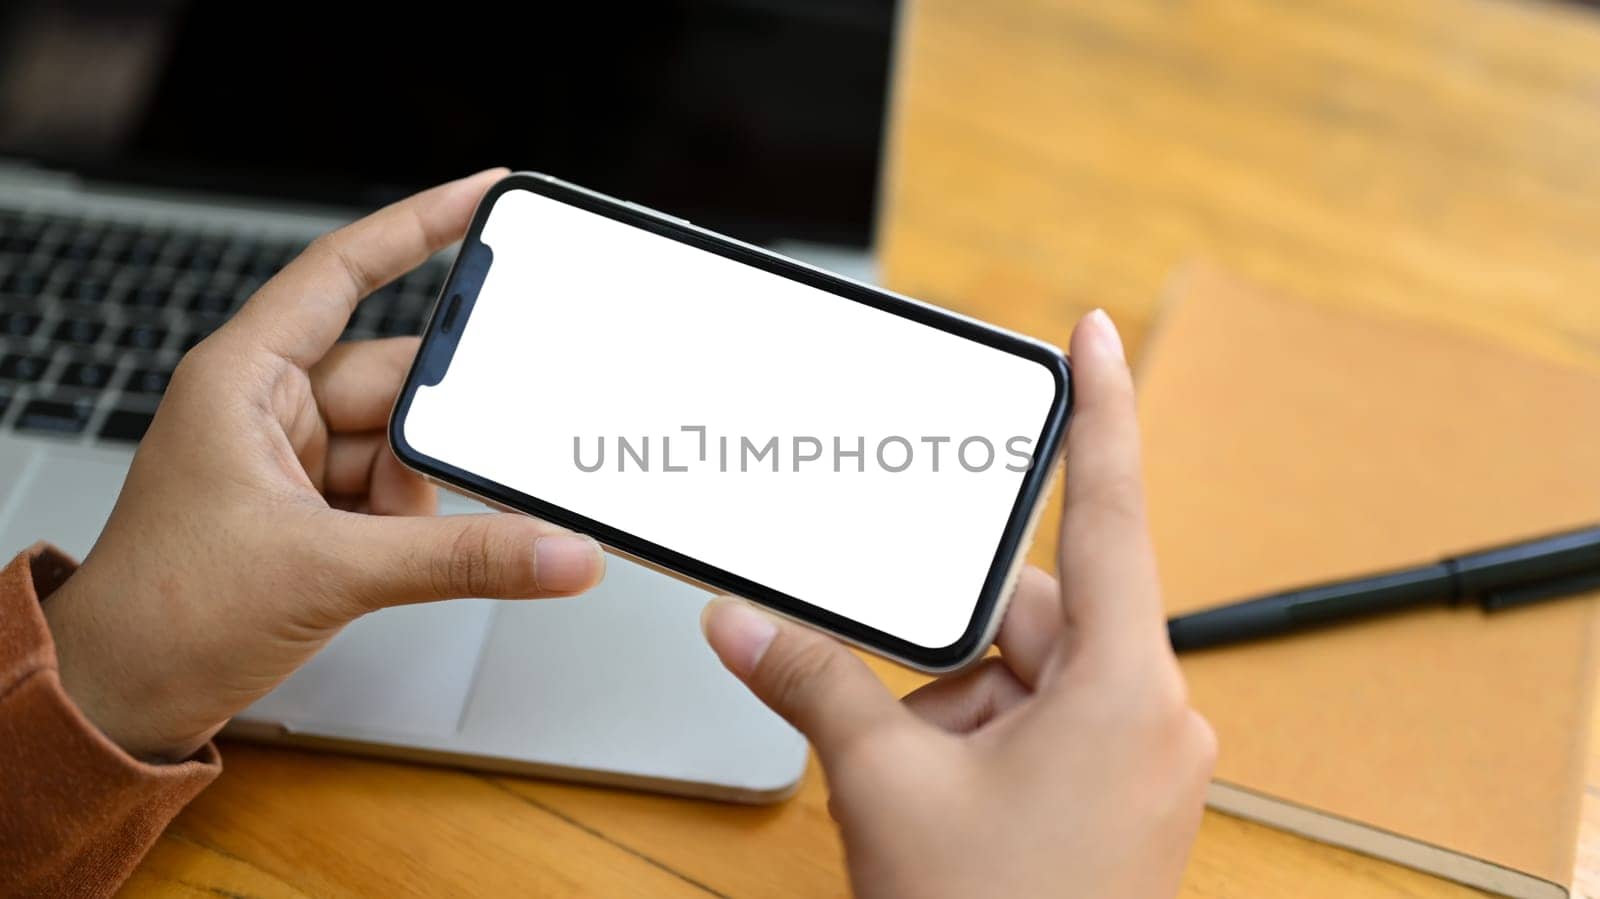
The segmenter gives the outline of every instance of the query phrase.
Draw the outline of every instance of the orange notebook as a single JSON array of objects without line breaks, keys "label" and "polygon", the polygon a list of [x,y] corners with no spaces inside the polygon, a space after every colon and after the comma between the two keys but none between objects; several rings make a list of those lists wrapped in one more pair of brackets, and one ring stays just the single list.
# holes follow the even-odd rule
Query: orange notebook
[{"label": "orange notebook", "polygon": [[[1600,378],[1421,326],[1305,305],[1259,292],[1204,268],[1182,272],[1138,368],[1152,524],[1170,613],[1296,585],[1430,561],[1444,555],[1600,521]],[[1182,657],[1195,704],[1216,727],[1221,748],[1210,802],[1223,810],[1502,894],[1533,897],[1565,896],[1572,877],[1591,708],[1596,607],[1592,595],[1487,615],[1472,607],[1425,610]]]}]

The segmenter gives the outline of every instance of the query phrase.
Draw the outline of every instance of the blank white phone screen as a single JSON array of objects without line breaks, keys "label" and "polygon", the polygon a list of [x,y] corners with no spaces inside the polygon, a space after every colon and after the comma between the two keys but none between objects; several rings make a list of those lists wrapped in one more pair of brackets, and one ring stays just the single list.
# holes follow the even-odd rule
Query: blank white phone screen
[{"label": "blank white phone screen", "polygon": [[1058,388],[1046,366],[525,190],[512,189],[498,197],[481,234],[493,262],[441,383],[418,388],[403,425],[405,441],[423,455],[932,650],[954,644],[968,627]]}]

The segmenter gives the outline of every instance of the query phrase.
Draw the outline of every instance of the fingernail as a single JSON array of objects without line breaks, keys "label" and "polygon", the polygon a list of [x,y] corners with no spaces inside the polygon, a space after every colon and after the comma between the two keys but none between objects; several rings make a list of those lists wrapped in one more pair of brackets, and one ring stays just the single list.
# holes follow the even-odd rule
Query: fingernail
[{"label": "fingernail", "polygon": [[754,671],[777,634],[777,623],[770,617],[756,610],[744,601],[727,597],[717,597],[707,604],[701,615],[702,629],[708,641],[726,667],[739,677],[746,678]]},{"label": "fingernail", "polygon": [[539,590],[554,592],[574,592],[583,590],[599,579],[603,563],[603,557],[598,543],[585,535],[563,534],[539,537],[534,543],[534,579]]},{"label": "fingernail", "polygon": [[1104,309],[1096,308],[1088,315],[1088,321],[1092,328],[1095,341],[1108,353],[1120,360],[1125,361],[1125,352],[1120,335],[1114,323]]}]

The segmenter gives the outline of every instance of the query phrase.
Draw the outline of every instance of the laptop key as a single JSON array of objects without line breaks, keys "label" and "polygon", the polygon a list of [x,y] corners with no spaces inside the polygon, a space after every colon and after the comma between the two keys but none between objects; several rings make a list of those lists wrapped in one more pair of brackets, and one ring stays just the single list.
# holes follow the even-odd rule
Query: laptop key
[{"label": "laptop key", "polygon": [[52,292],[59,294],[69,285],[83,277],[84,273],[84,267],[82,263],[69,260],[57,260],[51,267]]},{"label": "laptop key", "polygon": [[339,339],[346,342],[368,340],[372,339],[378,336],[375,331],[356,321],[351,321],[346,326]]},{"label": "laptop key", "polygon": [[277,269],[275,260],[259,255],[244,263],[240,268],[241,272],[247,276],[260,280],[264,280],[276,273]]},{"label": "laptop key", "polygon": [[187,270],[208,272],[214,270],[221,260],[226,246],[225,240],[213,239],[201,239],[190,247],[182,258],[179,266]]},{"label": "laptop key", "polygon": [[164,392],[168,385],[172,374],[171,370],[156,368],[134,370],[122,386],[125,392],[158,396]]},{"label": "laptop key", "polygon": [[22,354],[12,354],[0,359],[0,378],[4,378],[22,381],[35,381],[41,378],[49,363],[48,357],[35,356]]},{"label": "laptop key", "polygon": [[101,389],[109,384],[114,368],[111,363],[92,361],[83,361],[70,363],[58,380],[63,386],[88,389]]},{"label": "laptop key", "polygon": [[114,258],[126,247],[136,240],[141,232],[134,226],[127,224],[111,224],[107,229],[101,242],[102,252]]},{"label": "laptop key", "polygon": [[197,329],[189,332],[183,336],[178,345],[178,353],[185,354],[191,350],[209,334],[209,330],[203,330]]},{"label": "laptop key", "polygon": [[132,241],[125,245],[121,252],[115,257],[117,262],[140,265],[148,265],[161,255],[161,251],[169,236],[168,231],[147,228],[142,230]]},{"label": "laptop key", "polygon": [[37,247],[37,235],[23,232],[17,231],[0,237],[0,251],[16,253],[22,255],[31,253]]},{"label": "laptop key", "polygon": [[422,320],[420,315],[390,315],[384,317],[379,323],[378,329],[381,336],[406,336],[419,334],[422,327]]},{"label": "laptop key", "polygon": [[15,270],[8,274],[4,280],[0,282],[0,290],[28,297],[35,297],[41,290],[45,281],[45,271],[34,267],[28,267]]},{"label": "laptop key", "polygon": [[189,308],[193,311],[214,316],[224,316],[233,308],[233,297],[227,293],[209,288],[196,294],[189,304]]},{"label": "laptop key", "polygon": [[76,434],[84,429],[93,411],[94,403],[91,397],[82,397],[71,400],[37,399],[28,402],[20,412],[15,426],[20,430],[62,434]]},{"label": "laptop key", "polygon": [[99,246],[99,240],[98,236],[83,235],[74,237],[59,247],[57,251],[58,258],[82,262],[93,258],[97,253]]},{"label": "laptop key", "polygon": [[119,347],[149,351],[160,348],[165,341],[167,334],[165,329],[151,325],[132,324],[123,329],[116,342]]},{"label": "laptop key", "polygon": [[233,294],[236,304],[242,304],[255,294],[265,279],[246,276],[238,279],[232,287]]},{"label": "laptop key", "polygon": [[36,249],[45,224],[44,220],[36,216],[22,216],[14,226],[8,229],[4,238],[0,238],[0,250],[22,254],[30,254]]},{"label": "laptop key", "polygon": [[106,298],[108,291],[108,286],[105,281],[95,278],[88,278],[69,283],[63,286],[59,294],[65,299],[89,303],[97,303],[102,301]]},{"label": "laptop key", "polygon": [[164,283],[158,280],[144,282],[128,291],[123,298],[124,305],[145,309],[153,309],[163,307],[172,293],[170,283]]},{"label": "laptop key", "polygon": [[98,436],[103,439],[128,442],[137,442],[142,439],[152,420],[154,413],[125,410],[114,410],[108,415],[99,432]]},{"label": "laptop key", "polygon": [[9,312],[0,312],[0,336],[19,337],[31,336],[38,327],[42,319],[39,314],[28,312]]},{"label": "laptop key", "polygon": [[103,322],[78,319],[67,319],[59,322],[52,335],[53,339],[57,341],[83,345],[91,345],[95,343],[103,332],[105,327]]},{"label": "laptop key", "polygon": [[189,259],[189,253],[194,252],[195,240],[195,235],[190,232],[184,232],[178,230],[162,249],[162,258],[168,266],[181,267],[185,259]]},{"label": "laptop key", "polygon": [[239,260],[254,256],[259,250],[261,245],[259,238],[246,234],[235,233],[228,238],[222,252],[223,258],[235,260]]}]

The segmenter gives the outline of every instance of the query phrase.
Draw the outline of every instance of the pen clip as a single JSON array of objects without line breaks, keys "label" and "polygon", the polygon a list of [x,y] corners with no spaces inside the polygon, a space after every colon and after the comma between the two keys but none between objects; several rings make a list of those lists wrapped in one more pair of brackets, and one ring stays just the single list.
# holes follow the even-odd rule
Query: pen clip
[{"label": "pen clip", "polygon": [[1479,602],[1484,611],[1491,612],[1533,603],[1541,600],[1587,592],[1591,590],[1600,590],[1600,570],[1487,592],[1481,595]]}]

